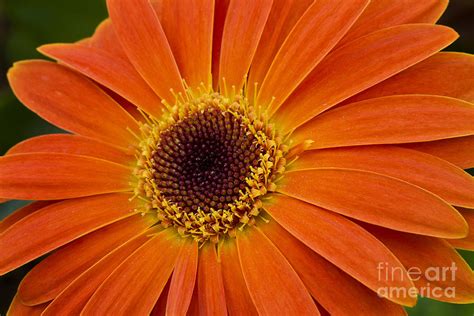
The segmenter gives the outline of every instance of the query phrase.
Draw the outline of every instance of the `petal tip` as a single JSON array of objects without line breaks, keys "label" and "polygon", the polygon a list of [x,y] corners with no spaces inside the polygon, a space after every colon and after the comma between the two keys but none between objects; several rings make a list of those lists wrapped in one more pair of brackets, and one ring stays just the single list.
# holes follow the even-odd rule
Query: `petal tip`
[{"label": "petal tip", "polygon": [[7,73],[7,77],[11,85],[11,80],[15,73],[16,74],[17,72],[19,67],[20,67],[28,61],[23,60],[22,61],[18,61],[14,62],[8,70]]},{"label": "petal tip", "polygon": [[455,30],[452,28],[448,26],[442,25],[433,25],[436,27],[441,30],[441,29],[446,33],[447,37],[449,37],[450,40],[454,41],[460,37],[459,33]]},{"label": "petal tip", "polygon": [[454,211],[456,215],[456,220],[455,218],[456,223],[452,225],[452,229],[448,232],[444,238],[449,239],[461,239],[466,238],[469,234],[470,228],[468,223],[462,214],[457,210],[453,208]]},{"label": "petal tip", "polygon": [[43,44],[36,48],[37,51],[46,56],[52,58],[51,54],[52,54],[58,49],[66,47],[66,48],[71,47],[72,47],[77,44],[71,43],[50,43],[48,44]]},{"label": "petal tip", "polygon": [[57,45],[55,44],[44,44],[39,46],[35,49],[42,54],[47,56],[47,55],[49,51],[52,46]]}]

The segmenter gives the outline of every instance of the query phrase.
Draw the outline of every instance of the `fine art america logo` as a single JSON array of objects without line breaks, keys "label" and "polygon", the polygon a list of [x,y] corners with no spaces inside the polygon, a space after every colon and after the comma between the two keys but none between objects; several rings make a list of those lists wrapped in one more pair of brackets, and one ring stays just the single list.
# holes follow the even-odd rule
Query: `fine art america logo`
[{"label": "fine art america logo", "polygon": [[[432,298],[454,298],[456,295],[456,290],[454,286],[438,286],[444,284],[453,284],[456,279],[456,272],[458,268],[453,261],[450,266],[446,266],[426,267],[422,268],[416,267],[411,267],[406,270],[410,279],[417,285],[417,288],[392,287],[394,286],[381,287],[377,290],[377,294],[382,297],[415,297],[419,295]],[[378,280],[390,285],[391,281],[403,281],[406,276],[405,272],[402,268],[390,266],[385,262],[379,262],[377,267],[378,275]]]}]

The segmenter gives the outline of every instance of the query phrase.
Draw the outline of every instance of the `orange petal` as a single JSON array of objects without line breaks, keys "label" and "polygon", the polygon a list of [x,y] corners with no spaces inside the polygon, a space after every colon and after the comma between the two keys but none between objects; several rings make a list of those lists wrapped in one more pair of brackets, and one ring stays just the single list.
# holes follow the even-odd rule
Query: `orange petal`
[{"label": "orange petal", "polygon": [[91,41],[91,37],[87,37],[82,39],[81,39],[77,41],[75,41],[75,43],[87,46],[90,45]]},{"label": "orange petal", "polygon": [[351,104],[332,110],[317,117],[295,131],[294,137],[297,142],[304,139],[312,139],[311,148],[321,148],[360,145],[405,143],[426,141],[470,135],[474,134],[474,105],[461,100],[440,96],[418,95],[399,95],[366,100]]},{"label": "orange petal", "polygon": [[212,51],[212,74],[213,86],[214,90],[218,90],[219,78],[219,64],[222,41],[222,38],[224,26],[227,13],[230,2],[230,0],[215,0],[214,11],[214,26],[213,30]]},{"label": "orange petal", "polygon": [[81,75],[60,65],[46,61],[33,60],[16,63],[8,72],[8,78],[11,86],[18,99],[30,109],[49,122],[62,128],[84,136],[95,138],[125,147],[136,143],[134,136],[127,129],[138,132],[138,125],[132,117],[110,97],[94,84]]},{"label": "orange petal", "polygon": [[[115,92],[102,85],[100,87],[109,95],[119,104],[134,118],[139,122],[142,122],[146,120],[146,118],[142,111],[134,104],[124,98]],[[157,109],[154,107],[150,107],[150,109]]]},{"label": "orange petal", "polygon": [[262,83],[271,65],[274,58],[281,46],[296,23],[313,1],[311,0],[274,0],[269,16],[260,40],[254,57],[252,63],[248,82],[249,96],[254,96],[254,83]]},{"label": "orange petal", "polygon": [[130,194],[117,193],[77,199],[68,200],[45,207],[17,222],[0,235],[0,247],[4,253],[0,260],[0,275],[10,271],[73,240],[93,231],[134,214],[133,210],[137,207],[136,203],[129,202]]},{"label": "orange petal", "polygon": [[468,137],[463,137],[440,140],[429,142],[424,142],[408,144],[404,144],[403,146],[408,148],[413,149],[433,155],[441,158],[454,164],[463,169],[474,168],[474,136],[466,136]]},{"label": "orange petal", "polygon": [[400,260],[406,268],[410,276],[419,290],[421,296],[428,297],[440,301],[456,303],[474,303],[474,274],[470,267],[458,253],[445,241],[440,239],[423,236],[404,234],[376,227],[367,228],[392,251]]},{"label": "orange petal", "polygon": [[34,306],[28,306],[23,304],[19,298],[16,294],[11,303],[7,314],[7,315],[12,316],[38,316],[42,315],[42,313],[47,306],[47,304],[45,304]]},{"label": "orange petal", "polygon": [[[404,315],[402,307],[378,296],[378,295],[347,274],[342,271],[300,242],[274,221],[270,221],[270,223],[259,226],[268,238],[276,245],[289,261],[299,275],[313,297],[330,313],[336,315],[349,315],[356,311],[360,314],[377,316],[378,315]],[[350,253],[354,252],[353,248]]]},{"label": "orange petal", "polygon": [[68,285],[68,287],[57,296],[44,312],[43,316],[68,315],[79,315],[85,305],[96,290],[117,267],[129,256],[137,249],[150,239],[150,233],[156,231],[153,228],[138,236],[124,244],[105,256],[99,261]]},{"label": "orange petal", "polygon": [[144,217],[140,213],[126,219],[114,223],[74,241],[50,255],[33,268],[25,277],[20,284],[18,291],[19,296],[23,302],[29,305],[35,305],[49,301],[53,299],[73,281],[77,277],[108,253],[138,234],[144,231],[156,222],[156,217],[149,215]]},{"label": "orange petal", "polygon": [[331,50],[350,28],[368,4],[369,0],[357,0],[348,2],[343,0],[319,0],[312,4],[298,21],[278,51],[263,82],[257,98],[257,104],[263,105],[271,103],[270,113],[272,113],[280,106],[311,71]]},{"label": "orange petal", "polygon": [[196,279],[198,262],[198,244],[193,240],[189,239],[184,244],[178,256],[171,281],[166,306],[166,314],[171,315],[186,315],[192,297]]},{"label": "orange petal", "polygon": [[52,153],[31,153],[29,154],[19,154],[0,157],[0,197],[28,200],[47,200],[71,198],[106,193],[125,191],[130,191],[131,169],[121,165],[91,157],[75,155]]},{"label": "orange petal", "polygon": [[171,49],[178,65],[182,76],[190,87],[194,88],[199,87],[201,83],[205,83],[205,87],[211,87],[212,41],[214,9],[214,0],[208,0],[199,1],[189,0],[182,0],[180,1],[155,1],[154,6],[164,31],[167,36]]},{"label": "orange petal", "polygon": [[36,201],[18,209],[0,221],[0,234],[7,230],[11,226],[22,219],[32,214],[40,209],[49,205],[53,203],[53,201]]},{"label": "orange petal", "polygon": [[375,31],[393,26],[405,24],[418,23],[435,23],[445,10],[448,4],[448,0],[426,0],[422,1],[416,0],[389,1],[385,0],[371,0],[369,5],[361,16],[338,46],[342,46],[348,42]]},{"label": "orange petal", "polygon": [[243,85],[244,80],[249,69],[272,6],[272,0],[249,1],[239,0],[231,0],[228,8],[228,12],[223,29],[222,41],[220,55],[219,76],[219,80],[225,80],[225,82],[219,82],[222,92],[227,93],[226,89],[235,86],[238,92]]},{"label": "orange petal", "polygon": [[[165,316],[167,315],[166,309],[167,299],[169,292],[170,285],[170,281],[169,279],[155,304],[151,312],[150,311],[150,316]],[[167,314],[169,315],[179,315],[177,314]]]},{"label": "orange petal", "polygon": [[474,102],[474,56],[469,54],[449,52],[441,52],[433,56],[394,76],[348,99],[343,103],[350,103],[362,100],[390,95],[411,94],[420,94],[441,95],[464,100],[470,102]]},{"label": "orange petal", "polygon": [[435,194],[447,202],[454,205],[474,208],[474,179],[467,173],[453,165],[439,158],[413,150],[392,146],[362,146],[356,147],[305,151],[292,166],[292,170],[327,168],[341,168],[365,170],[397,178],[418,186]]},{"label": "orange petal", "polygon": [[237,234],[237,246],[243,275],[251,297],[259,314],[266,315],[319,315],[319,312],[310,295],[301,280],[283,255],[276,247],[259,229],[256,227]]},{"label": "orange petal", "polygon": [[474,251],[474,210],[468,209],[464,209],[458,208],[458,210],[467,222],[469,226],[469,233],[465,238],[459,239],[455,239],[447,240],[450,244],[456,248],[470,250],[470,251]]},{"label": "orange petal", "polygon": [[240,264],[236,242],[234,238],[229,238],[220,245],[219,252],[221,263],[222,272],[226,296],[227,310],[230,316],[241,315],[242,311],[245,311],[247,315],[258,315],[258,313],[249,294],[242,272]]},{"label": "orange petal", "polygon": [[164,108],[159,97],[155,93],[142,78],[132,65],[126,61],[97,48],[73,44],[48,44],[40,47],[38,50],[45,55],[54,59],[74,69],[101,84],[120,95],[135,105],[148,113],[157,117],[160,117]]},{"label": "orange petal", "polygon": [[185,92],[181,80],[180,74],[165,34],[152,6],[148,0],[138,0],[134,1],[124,0],[107,0],[108,10],[116,33],[128,57],[137,70],[154,91],[162,98],[170,102],[174,102],[175,98],[169,89],[173,89],[176,93]]},{"label": "orange petal", "polygon": [[96,48],[105,51],[111,55],[115,56],[116,58],[120,58],[129,63],[128,58],[125,53],[117,36],[114,28],[110,19],[111,18],[107,18],[98,25],[93,35],[88,42],[87,46]]},{"label": "orange petal", "polygon": [[198,280],[197,284],[199,307],[199,315],[226,315],[226,301],[223,281],[220,264],[218,261],[215,245],[211,243],[207,243],[200,249],[198,271]]},{"label": "orange petal", "polygon": [[[402,295],[382,295],[398,304],[413,306],[416,301],[416,296],[411,296],[413,284],[399,261],[380,241],[356,224],[341,216],[295,199],[284,196],[274,196],[272,200],[264,207],[272,217],[288,231],[307,246],[374,291],[388,287],[403,288]],[[378,277],[377,268],[382,261],[387,267],[397,269],[399,273],[391,280],[385,280]],[[381,294],[395,294],[381,292]]]},{"label": "orange petal", "polygon": [[311,73],[276,113],[276,120],[280,122],[283,131],[288,131],[302,124],[318,114],[332,107],[338,103],[378,83],[432,55],[454,41],[459,36],[453,30],[443,26],[417,24],[419,25],[403,25],[385,29],[372,33],[348,44],[330,53]]},{"label": "orange petal", "polygon": [[134,159],[133,155],[135,152],[128,153],[124,150],[96,140],[78,135],[58,134],[51,134],[49,135],[43,135],[31,138],[17,144],[9,150],[6,155],[29,153],[61,153],[93,157],[125,165],[131,165]]},{"label": "orange petal", "polygon": [[183,243],[183,239],[169,230],[166,230],[159,233],[138,249],[117,267],[114,271],[99,288],[94,294],[89,301],[82,312],[85,315],[102,315],[107,314],[114,315],[125,314],[142,315],[149,314],[153,308],[168,280],[173,270],[177,256]]},{"label": "orange petal", "polygon": [[398,179],[370,172],[358,170],[333,168],[322,168],[310,170],[288,172],[285,176],[282,184],[278,187],[278,191],[285,194],[344,215],[348,216],[370,223],[402,231],[444,238],[461,238],[466,236],[468,228],[466,222],[456,210],[435,195],[418,187]]},{"label": "orange petal", "polygon": [[198,284],[196,281],[191,302],[188,311],[187,315],[192,316],[199,316],[199,307],[198,288]]}]

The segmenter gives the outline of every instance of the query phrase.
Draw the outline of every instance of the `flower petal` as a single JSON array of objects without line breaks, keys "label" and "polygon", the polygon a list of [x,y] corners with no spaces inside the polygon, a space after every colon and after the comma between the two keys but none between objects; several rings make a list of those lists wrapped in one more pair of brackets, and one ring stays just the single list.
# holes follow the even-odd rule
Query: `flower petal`
[{"label": "flower petal", "polygon": [[226,297],[227,309],[230,316],[241,315],[242,311],[245,311],[247,315],[258,315],[258,313],[249,294],[242,272],[239,260],[238,251],[235,238],[230,238],[224,241],[220,246],[219,251],[223,278]]},{"label": "flower petal", "polygon": [[146,242],[150,239],[150,233],[155,231],[153,228],[138,236],[124,244],[105,256],[99,261],[78,277],[63,291],[57,296],[44,312],[43,316],[68,315],[79,315],[85,305],[96,290],[117,267],[129,256]]},{"label": "flower petal", "polygon": [[449,52],[441,52],[392,77],[354,96],[343,102],[345,104],[367,99],[375,98],[389,95],[412,94],[418,94],[441,95],[456,98],[470,102],[474,102],[474,56],[469,54]]},{"label": "flower petal", "polygon": [[99,24],[96,29],[93,35],[88,42],[86,46],[93,47],[105,51],[116,58],[120,58],[129,63],[128,58],[117,36],[111,20],[107,18]]},{"label": "flower petal", "polygon": [[404,234],[377,227],[367,228],[392,251],[397,256],[407,269],[416,286],[418,287],[421,295],[440,301],[456,303],[474,303],[474,274],[470,267],[458,253],[445,241],[440,239],[423,236]]},{"label": "flower petal", "polygon": [[[199,307],[198,288],[198,283],[196,282],[189,308],[188,307],[188,311],[187,315],[192,316],[199,316]],[[220,0],[216,0],[218,1]]]},{"label": "flower petal", "polygon": [[417,142],[472,135],[474,134],[474,105],[461,100],[440,96],[418,95],[402,95],[398,96],[390,96],[362,101],[331,110],[317,117],[295,131],[294,137],[296,141],[307,139],[312,139],[311,148],[322,148],[346,146],[378,144],[391,144]]},{"label": "flower petal", "polygon": [[[115,92],[102,85],[100,87],[119,104],[138,122],[142,122],[146,120],[146,115],[143,114],[148,112],[144,110],[142,112],[137,106],[124,98]],[[155,109],[155,107],[152,108]]]},{"label": "flower petal", "polygon": [[211,243],[207,243],[200,249],[198,271],[197,292],[199,304],[199,315],[226,315],[227,311],[226,306],[226,299],[220,263],[219,264],[215,245]]},{"label": "flower petal", "polygon": [[184,244],[178,256],[171,280],[166,306],[166,314],[171,315],[186,315],[192,297],[196,279],[198,263],[198,244],[193,240],[189,239]]},{"label": "flower petal", "polygon": [[385,29],[372,33],[332,52],[317,66],[292,95],[280,108],[276,114],[275,119],[280,122],[282,131],[288,131],[300,125],[340,102],[386,79],[432,55],[454,41],[459,36],[453,30],[443,26],[417,24],[419,25],[403,25]]},{"label": "flower petal", "polygon": [[281,46],[296,23],[313,1],[314,0],[274,0],[269,16],[260,40],[254,57],[252,63],[249,77],[248,96],[253,96],[255,92],[254,89],[254,83],[262,83],[271,65],[274,58]]},{"label": "flower petal", "polygon": [[79,135],[59,134],[48,134],[30,138],[17,144],[7,151],[6,155],[30,153],[61,153],[93,157],[125,165],[130,165],[134,160],[133,151],[130,153],[121,148],[112,146],[106,143],[101,142],[91,138],[84,137]]},{"label": "flower petal", "polygon": [[7,230],[11,226],[22,219],[32,214],[42,208],[54,203],[54,201],[37,201],[29,204],[16,210],[12,213],[0,221],[0,234]]},{"label": "flower petal", "polygon": [[463,169],[474,168],[474,136],[465,136],[467,137],[462,137],[439,140],[435,141],[406,144],[402,145],[405,147],[427,153],[441,158],[454,164]]},{"label": "flower petal", "polygon": [[468,228],[466,222],[456,210],[438,197],[427,191],[401,180],[370,172],[358,170],[335,168],[323,168],[317,169],[289,172],[285,175],[283,183],[276,189],[281,193],[356,219],[397,230],[444,238],[461,238],[466,236]]},{"label": "flower petal", "polygon": [[237,233],[237,246],[243,275],[251,297],[259,314],[266,315],[319,315],[319,312],[310,295],[301,280],[283,255],[276,247],[259,229],[255,227],[242,232]]},{"label": "flower petal", "polygon": [[160,98],[154,92],[130,63],[122,59],[112,55],[105,51],[92,47],[74,44],[50,44],[39,47],[38,50],[45,55],[54,59],[70,67],[110,89],[141,109],[154,116],[160,117],[164,108]]},{"label": "flower petal", "polygon": [[[401,263],[380,241],[356,224],[341,216],[304,202],[285,196],[276,196],[263,207],[275,220],[294,236],[320,255],[371,289],[376,291],[387,286],[404,289],[400,296],[394,295],[387,298],[398,304],[413,306],[416,301],[416,296],[410,296],[410,289],[413,285]],[[387,266],[400,272],[391,280],[385,280],[378,277],[377,268],[380,262],[384,262]]]},{"label": "flower petal", "polygon": [[458,210],[467,222],[469,226],[469,233],[465,238],[459,239],[453,239],[447,240],[450,244],[456,248],[470,250],[470,251],[474,251],[474,210],[470,209],[466,209],[458,208]]},{"label": "flower petal", "polygon": [[[168,280],[153,308],[149,315],[152,316],[167,316],[166,310],[167,298],[169,293],[170,281]],[[173,314],[168,314],[168,315],[172,315]]]},{"label": "flower petal", "polygon": [[125,51],[131,62],[149,85],[161,98],[165,99],[169,102],[174,102],[175,98],[169,89],[173,89],[177,93],[184,92],[180,74],[164,32],[156,14],[152,6],[148,0],[137,0],[133,1],[125,0],[107,0],[108,10],[116,33]]},{"label": "flower petal", "polygon": [[356,0],[348,2],[343,0],[319,0],[312,4],[298,21],[282,45],[275,57],[261,86],[256,103],[262,105],[271,104],[270,113],[272,113],[280,106],[311,71],[331,50],[349,29],[363,11],[369,2],[368,0]]},{"label": "flower petal", "polygon": [[392,146],[362,146],[358,147],[305,151],[292,166],[292,170],[327,168],[343,168],[369,171],[397,178],[418,186],[435,194],[447,202],[454,205],[474,208],[474,178],[467,173],[453,165],[439,158],[413,150]]},{"label": "flower petal", "polygon": [[127,217],[133,215],[136,204],[129,201],[130,195],[118,193],[63,201],[45,207],[17,222],[0,235],[0,247],[4,254],[0,259],[0,274],[4,274],[40,256],[88,233]]},{"label": "flower petal", "polygon": [[[226,88],[232,88],[233,85],[238,92],[242,87],[245,77],[249,69],[272,6],[272,0],[249,1],[241,0],[231,0],[227,11],[231,13],[226,16],[225,23],[223,29],[222,41],[220,54],[219,77],[219,83],[222,91],[226,93]],[[225,83],[220,81],[225,79]]]},{"label": "flower petal", "polygon": [[88,37],[75,41],[75,43],[87,46],[90,45],[91,41],[91,37]]},{"label": "flower petal", "polygon": [[15,295],[7,313],[7,315],[14,316],[38,316],[42,315],[42,313],[47,306],[47,304],[45,304],[34,306],[28,306],[23,304],[19,298],[18,295]]},{"label": "flower petal", "polygon": [[165,230],[156,235],[137,250],[118,266],[94,294],[89,301],[82,312],[85,315],[98,315],[108,314],[112,315],[123,314],[131,314],[140,315],[149,314],[153,308],[168,280],[174,268],[176,259],[181,248],[183,239],[173,233],[169,230]]},{"label": "flower petal", "polygon": [[127,129],[137,132],[139,127],[134,119],[110,97],[94,84],[81,75],[60,65],[48,61],[32,60],[17,63],[8,71],[8,78],[11,86],[18,99],[30,109],[49,122],[59,127],[81,135],[99,139],[108,142],[125,147],[136,143],[134,136]]},{"label": "flower petal", "polygon": [[445,10],[448,4],[448,0],[426,0],[422,1],[416,0],[389,1],[385,0],[371,0],[370,4],[339,45],[339,47],[353,40],[380,29],[398,25],[416,23],[435,23],[440,17]]},{"label": "flower petal", "polygon": [[127,167],[107,161],[85,156],[53,153],[31,153],[29,154],[19,154],[0,157],[0,197],[15,199],[32,200],[47,200],[71,198],[105,193],[131,191],[130,182],[132,170]]},{"label": "flower petal", "polygon": [[55,252],[42,261],[37,265],[27,274],[19,285],[18,294],[22,301],[29,305],[37,305],[52,300],[77,277],[108,253],[138,234],[144,231],[153,224],[157,219],[153,216],[143,216],[138,214],[114,223],[74,241]]},{"label": "flower petal", "polygon": [[228,8],[231,0],[215,0],[214,11],[214,25],[213,29],[212,52],[212,74],[213,86],[214,90],[218,90],[219,80],[219,65],[221,50],[223,31]]},{"label": "flower petal", "polygon": [[183,78],[190,87],[194,88],[199,87],[202,82],[206,88],[211,86],[212,43],[214,8],[214,0],[203,0],[199,1],[189,0],[181,0],[179,1],[155,1],[154,6],[164,31],[167,36],[170,46]]},{"label": "flower petal", "polygon": [[[259,226],[264,233],[282,252],[299,275],[313,297],[319,303],[330,313],[336,315],[349,315],[356,311],[361,314],[366,315],[404,315],[402,307],[378,296],[378,295],[307,247],[290,234],[274,221],[270,221],[268,224]],[[355,252],[353,248],[350,253]]]}]

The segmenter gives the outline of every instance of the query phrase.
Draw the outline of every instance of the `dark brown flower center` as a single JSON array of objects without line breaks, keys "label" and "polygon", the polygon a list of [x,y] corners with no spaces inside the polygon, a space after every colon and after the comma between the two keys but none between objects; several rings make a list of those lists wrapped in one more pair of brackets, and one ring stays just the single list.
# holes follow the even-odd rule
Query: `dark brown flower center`
[{"label": "dark brown flower center", "polygon": [[274,181],[285,170],[287,148],[270,125],[260,109],[255,110],[241,94],[226,98],[218,93],[202,94],[196,98],[191,91],[187,97],[178,101],[171,111],[159,119],[150,117],[141,125],[142,134],[137,157],[135,195],[146,202],[144,213],[155,213],[161,225],[165,227],[174,226],[181,235],[193,237],[197,242],[216,241],[223,235],[233,235],[235,231],[253,223],[261,210],[262,203],[260,199],[276,187]]},{"label": "dark brown flower center", "polygon": [[263,150],[255,138],[248,130],[240,118],[216,108],[209,108],[201,112],[196,113],[162,133],[160,142],[153,157],[154,161],[154,180],[163,197],[176,204],[186,212],[190,212],[199,208],[205,212],[209,212],[211,208],[228,210],[230,204],[239,199],[240,194],[247,186],[245,179],[251,174],[251,167],[256,168],[258,164],[258,159]]}]

